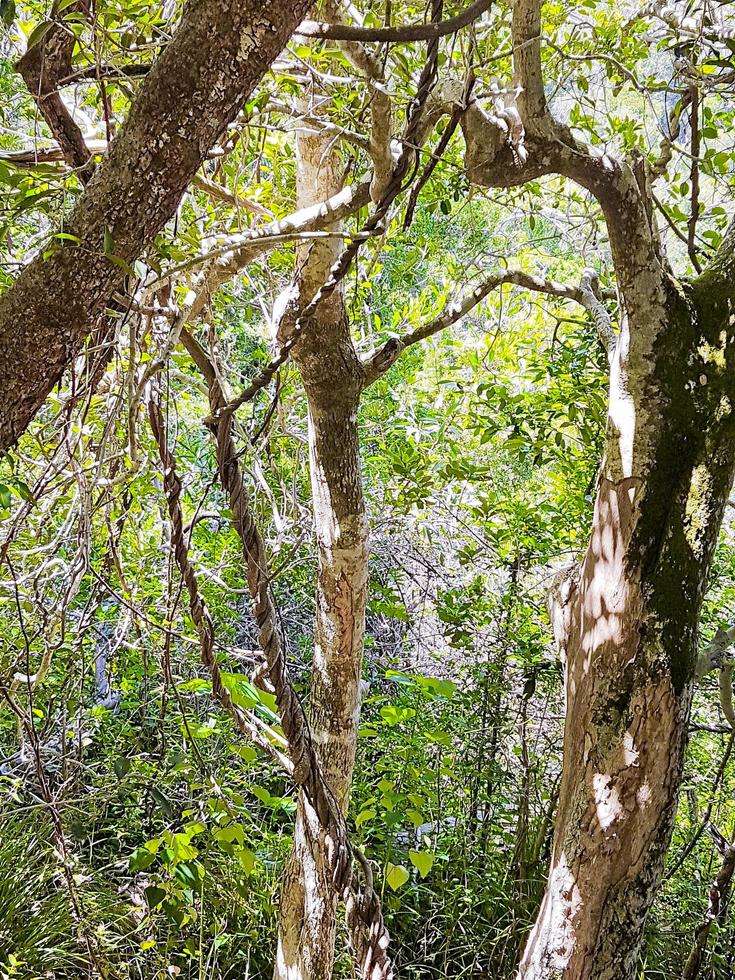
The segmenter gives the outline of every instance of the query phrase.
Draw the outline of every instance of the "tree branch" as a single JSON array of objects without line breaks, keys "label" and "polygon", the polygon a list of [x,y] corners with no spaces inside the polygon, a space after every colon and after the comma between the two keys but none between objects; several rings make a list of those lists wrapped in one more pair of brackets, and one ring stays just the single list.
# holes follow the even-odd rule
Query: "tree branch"
[{"label": "tree branch", "polygon": [[735,730],[735,708],[733,704],[733,674],[735,666],[735,659],[730,651],[735,643],[735,625],[728,629],[718,628],[712,641],[704,647],[699,656],[696,667],[695,674],[697,681],[701,681],[706,674],[714,670],[719,670],[718,684],[720,703],[724,715],[731,729]]},{"label": "tree branch", "polygon": [[278,220],[232,237],[225,245],[219,248],[217,257],[203,257],[209,264],[197,289],[197,295],[190,318],[195,319],[222,284],[236,275],[249,263],[278,243],[294,239],[306,232],[318,232],[355,213],[368,204],[370,199],[370,182],[366,181],[355,186],[346,188],[327,200],[311,207],[304,208]]},{"label": "tree branch", "polygon": [[301,37],[314,37],[342,41],[383,42],[408,42],[428,40],[449,35],[467,26],[489,9],[494,0],[475,0],[466,10],[452,18],[434,23],[429,23],[396,27],[368,28],[360,26],[331,24],[305,19],[294,32]]},{"label": "tree branch", "polygon": [[[368,150],[373,164],[373,179],[371,191],[371,198],[374,202],[378,201],[390,181],[394,163],[391,150],[392,130],[392,102],[385,85],[385,71],[380,59],[363,43],[356,41],[341,41],[339,47],[353,66],[367,78],[370,91],[370,111],[371,125]],[[326,7],[327,15],[334,20],[339,8],[338,0],[329,0]]]},{"label": "tree branch", "polygon": [[410,332],[401,338],[392,338],[363,362],[366,388],[387,371],[407,348],[433,336],[463,318],[493,291],[505,284],[514,284],[530,290],[576,302],[589,311],[601,341],[608,351],[612,350],[615,340],[609,315],[595,292],[596,273],[592,270],[585,269],[579,286],[575,287],[542,278],[520,270],[507,270],[493,274],[484,280],[469,293],[447,306],[440,314],[428,323]]},{"label": "tree branch", "polygon": [[[58,91],[61,77],[71,71],[72,55],[76,39],[75,33],[60,23],[55,23],[40,43],[28,49],[17,64],[17,69],[23,78],[42,115],[58,143],[69,166],[79,169],[80,178],[86,183],[91,177],[90,154],[86,146],[83,134],[67,109]],[[89,11],[87,0],[79,0],[73,6],[73,10],[88,15]]]}]

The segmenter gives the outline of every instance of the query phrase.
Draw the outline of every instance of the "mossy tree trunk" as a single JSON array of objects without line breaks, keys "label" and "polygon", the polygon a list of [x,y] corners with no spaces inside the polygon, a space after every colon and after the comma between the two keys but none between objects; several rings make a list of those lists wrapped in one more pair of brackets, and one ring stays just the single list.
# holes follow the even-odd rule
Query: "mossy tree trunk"
[{"label": "mossy tree trunk", "polygon": [[661,259],[649,258],[660,271],[658,286],[650,282],[652,266],[639,267],[635,251],[623,252],[621,238],[616,263],[625,314],[612,368],[606,456],[599,476],[592,534],[580,575],[566,605],[562,645],[566,663],[567,706],[560,799],[548,887],[519,970],[519,980],[634,980],[646,917],[658,888],[673,824],[681,778],[697,652],[698,623],[712,558],[735,467],[735,356],[734,305],[714,274],[686,286],[674,280]]},{"label": "mossy tree trunk", "polygon": [[488,187],[513,187],[552,173],[571,179],[597,199],[609,233],[618,297],[618,338],[611,359],[606,451],[599,475],[592,534],[582,567],[555,628],[566,662],[567,705],[560,798],[547,890],[519,967],[518,980],[627,980],[635,978],[646,918],[659,884],[677,805],[697,656],[697,635],[701,606],[735,466],[735,221],[710,267],[693,283],[675,277],[655,222],[650,163],[637,152],[625,159],[591,153],[552,115],[546,103],[541,54],[543,36],[539,0],[515,0],[512,27],[519,127],[511,133],[473,102],[461,115],[469,180]]}]

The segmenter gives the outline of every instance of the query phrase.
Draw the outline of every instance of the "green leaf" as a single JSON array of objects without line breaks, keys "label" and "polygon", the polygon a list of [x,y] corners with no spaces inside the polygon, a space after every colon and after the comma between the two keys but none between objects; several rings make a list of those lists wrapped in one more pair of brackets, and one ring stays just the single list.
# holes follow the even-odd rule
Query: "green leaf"
[{"label": "green leaf", "polygon": [[13,485],[15,490],[20,498],[31,503],[36,503],[35,498],[32,492],[28,486],[23,480],[15,479]]},{"label": "green leaf", "polygon": [[245,834],[243,826],[237,823],[232,823],[229,826],[213,831],[213,836],[217,841],[225,843],[233,843],[244,844]]},{"label": "green leaf", "polygon": [[424,878],[429,874],[434,862],[434,857],[431,852],[423,851],[410,850],[408,855],[411,862],[418,871],[421,877]]},{"label": "green leaf", "polygon": [[205,872],[203,867],[198,861],[192,860],[186,860],[178,863],[173,870],[174,876],[186,887],[192,887],[197,885],[204,877]]},{"label": "green leaf", "polygon": [[221,671],[220,674],[223,685],[229,692],[233,702],[236,706],[246,709],[254,708],[259,702],[256,688],[245,675]]},{"label": "green leaf", "polygon": [[144,892],[148,906],[154,908],[161,904],[166,899],[166,891],[160,887],[154,886],[148,886]]},{"label": "green leaf", "polygon": [[198,855],[198,851],[190,845],[190,838],[188,834],[177,833],[172,835],[169,845],[173,853],[173,860],[177,862],[190,860],[194,858]]},{"label": "green leaf", "polygon": [[30,50],[39,44],[54,25],[54,22],[50,20],[46,20],[39,23],[32,31],[28,39],[27,46],[27,50]]},{"label": "green leaf", "polygon": [[410,875],[407,869],[401,865],[395,865],[390,863],[387,865],[386,878],[387,883],[393,891],[397,891],[403,887],[409,879]]},{"label": "green leaf", "polygon": [[414,717],[416,713],[414,709],[399,707],[393,705],[389,705],[380,709],[380,714],[384,721],[390,726],[395,726]]},{"label": "green leaf", "polygon": [[129,264],[120,256],[105,252],[106,256],[110,262],[122,269],[125,273],[127,275],[134,278],[136,274]]},{"label": "green leaf", "polygon": [[187,836],[191,838],[202,833],[207,829],[205,824],[200,821],[193,821],[186,824],[184,829]]},{"label": "green leaf", "polygon": [[425,822],[424,816],[421,812],[416,809],[410,809],[406,811],[406,815],[410,820],[414,827],[417,828],[423,823]]},{"label": "green leaf", "polygon": [[206,724],[190,723],[189,730],[193,738],[200,739],[206,739],[215,733],[216,725],[216,719],[212,717]]},{"label": "green leaf", "polygon": [[146,870],[154,861],[157,856],[145,847],[139,847],[134,850],[129,860],[129,868],[131,872]]},{"label": "green leaf", "polygon": [[236,849],[235,854],[240,865],[247,875],[251,874],[255,867],[256,857],[254,853],[246,847],[242,847]]},{"label": "green leaf", "polygon": [[211,681],[206,680],[203,678],[195,678],[177,685],[178,689],[185,692],[194,692],[198,693],[203,692],[211,692],[212,686]]},{"label": "green leaf", "polygon": [[359,813],[355,819],[355,824],[358,829],[361,826],[365,823],[373,819],[376,815],[376,811],[373,809],[365,809]]},{"label": "green leaf", "polygon": [[273,807],[279,801],[279,797],[273,797],[267,789],[258,785],[254,785],[250,787],[252,793],[266,806]]}]

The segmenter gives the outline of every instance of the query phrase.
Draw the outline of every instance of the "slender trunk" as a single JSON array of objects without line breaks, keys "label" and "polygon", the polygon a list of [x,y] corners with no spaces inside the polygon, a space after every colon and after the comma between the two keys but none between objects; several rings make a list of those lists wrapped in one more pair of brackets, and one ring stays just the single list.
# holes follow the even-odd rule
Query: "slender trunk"
[{"label": "slender trunk", "polygon": [[730,891],[735,870],[735,844],[723,839],[720,841],[722,853],[722,862],[715,878],[710,885],[708,910],[703,920],[697,927],[692,950],[686,962],[682,975],[682,980],[696,980],[699,974],[712,928],[716,923],[722,924],[726,915]]},{"label": "slender trunk", "polygon": [[636,276],[646,276],[652,264],[638,265],[631,269],[618,262],[619,278],[628,289],[626,305],[631,322],[624,320],[612,368],[607,456],[600,475],[591,538],[579,577],[566,606],[562,645],[566,660],[567,710],[563,754],[563,773],[552,860],[546,894],[519,969],[519,980],[634,980],[647,914],[659,883],[677,805],[695,665],[699,614],[725,503],[734,476],[735,434],[729,379],[733,371],[733,345],[727,342],[728,303],[704,285],[683,288],[663,272],[658,288],[643,282],[635,292]]},{"label": "slender trunk", "polygon": [[[311,489],[318,558],[317,605],[310,710],[311,730],[327,780],[343,812],[347,811],[357,740],[367,581],[368,535],[360,468],[357,411],[363,379],[362,370],[353,347],[341,289],[336,291],[319,308],[293,355],[303,378],[308,404]],[[275,980],[325,980],[333,975],[337,899],[330,875],[326,841],[314,813],[302,794],[299,802],[292,850],[283,883]],[[339,191],[342,183],[338,158],[328,139],[302,136],[298,142],[298,207],[307,207]],[[298,291],[278,326],[283,340],[293,318],[323,283],[339,249],[338,239],[317,242],[300,250]]]}]

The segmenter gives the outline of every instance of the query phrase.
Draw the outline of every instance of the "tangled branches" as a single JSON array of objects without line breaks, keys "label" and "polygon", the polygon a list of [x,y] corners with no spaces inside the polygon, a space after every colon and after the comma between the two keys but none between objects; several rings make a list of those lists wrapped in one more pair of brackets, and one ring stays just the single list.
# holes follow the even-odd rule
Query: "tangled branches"
[{"label": "tangled branches", "polygon": [[[211,419],[210,428],[215,441],[219,479],[229,499],[233,525],[241,541],[247,569],[247,579],[260,642],[277,703],[293,766],[293,780],[304,792],[326,834],[333,881],[336,892],[344,898],[351,941],[364,980],[391,980],[393,972],[388,952],[389,936],[383,920],[380,900],[373,887],[372,875],[368,862],[350,842],[346,822],[321,770],[304,710],[292,683],[271,592],[264,543],[249,505],[234,439],[232,413],[226,410],[226,397],[210,363],[208,371]],[[198,360],[207,359],[206,353],[199,347]],[[360,865],[363,881],[355,868],[355,861]]]}]

